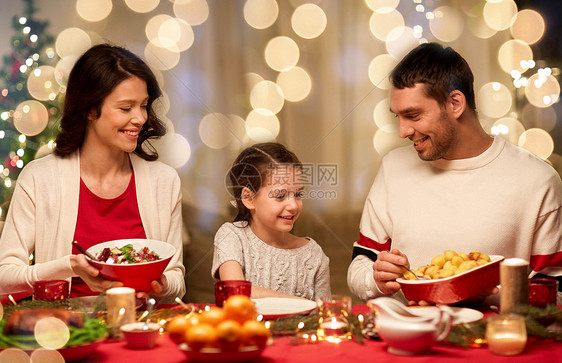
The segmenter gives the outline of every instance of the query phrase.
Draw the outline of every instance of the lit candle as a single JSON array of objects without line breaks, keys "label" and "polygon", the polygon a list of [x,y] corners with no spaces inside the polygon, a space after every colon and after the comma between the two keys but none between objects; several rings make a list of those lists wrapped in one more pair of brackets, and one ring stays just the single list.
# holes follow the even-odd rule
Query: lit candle
[{"label": "lit candle", "polygon": [[122,334],[119,329],[121,325],[135,322],[136,311],[135,304],[135,290],[127,287],[110,288],[106,293],[107,299],[107,322],[112,328],[112,333],[114,337],[121,338]]},{"label": "lit candle", "polygon": [[527,337],[525,321],[523,316],[509,314],[503,315],[490,316],[487,320],[486,336],[488,347],[492,353],[504,355],[513,355],[521,353],[525,348]]},{"label": "lit candle", "polygon": [[326,337],[329,336],[346,336],[349,332],[349,324],[342,318],[333,317],[327,321],[323,321],[319,326],[320,328],[318,334],[320,336]]},{"label": "lit candle", "polygon": [[333,295],[331,296],[322,297],[317,300],[319,311],[319,327],[317,331],[317,338],[320,340],[325,340],[331,342],[339,342],[343,339],[349,339],[351,336],[350,326],[347,318],[351,310],[351,297],[342,295]]}]

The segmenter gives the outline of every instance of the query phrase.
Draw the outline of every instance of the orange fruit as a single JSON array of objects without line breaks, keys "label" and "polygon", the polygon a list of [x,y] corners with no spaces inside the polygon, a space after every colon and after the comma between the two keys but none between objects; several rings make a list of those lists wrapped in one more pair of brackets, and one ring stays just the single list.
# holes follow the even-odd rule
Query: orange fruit
[{"label": "orange fruit", "polygon": [[201,323],[208,324],[212,326],[216,326],[220,323],[225,320],[225,312],[221,308],[214,306],[207,311],[205,311],[198,315],[199,322]]},{"label": "orange fruit", "polygon": [[177,316],[173,318],[167,323],[166,327],[166,331],[172,340],[177,344],[179,344],[185,341],[185,335],[187,330],[192,326],[198,324],[198,318],[194,315],[190,315],[189,317],[183,316]]},{"label": "orange fruit", "polygon": [[241,340],[242,336],[241,329],[241,325],[237,322],[233,320],[228,319],[218,324],[216,328],[217,338],[218,343],[221,348],[227,350],[233,350],[237,349],[240,345]]},{"label": "orange fruit", "polygon": [[216,345],[217,337],[216,329],[212,326],[208,324],[202,324],[200,323],[189,328],[186,332],[185,338],[186,342],[191,349],[195,350],[199,350],[205,347],[213,347]]},{"label": "orange fruit", "polygon": [[254,319],[256,315],[256,309],[254,304],[249,297],[242,295],[233,295],[228,298],[223,304],[223,308],[226,318],[234,320],[242,324],[248,320]]},{"label": "orange fruit", "polygon": [[248,346],[257,345],[255,346],[261,347],[265,346],[270,336],[270,331],[263,322],[259,322],[255,320],[247,320],[242,326],[241,332],[242,336],[242,341],[243,345]]}]

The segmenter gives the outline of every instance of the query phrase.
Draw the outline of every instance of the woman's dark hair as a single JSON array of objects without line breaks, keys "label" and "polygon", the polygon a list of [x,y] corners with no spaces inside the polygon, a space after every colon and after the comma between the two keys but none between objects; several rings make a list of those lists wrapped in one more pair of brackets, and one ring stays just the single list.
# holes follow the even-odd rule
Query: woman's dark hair
[{"label": "woman's dark hair", "polygon": [[60,124],[61,131],[56,138],[55,154],[63,157],[71,154],[81,147],[84,141],[88,122],[88,115],[94,111],[98,118],[101,113],[102,106],[106,97],[122,82],[132,77],[138,77],[146,82],[149,97],[147,105],[148,120],[141,128],[134,152],[145,160],[157,160],[158,154],[151,145],[146,145],[144,149],[142,145],[147,139],[163,136],[166,131],[165,125],[156,115],[151,107],[154,100],[161,96],[162,92],[154,75],[146,63],[133,53],[121,47],[108,44],[100,44],[92,47],[83,54],[77,61],[70,72],[65,97],[63,114]]},{"label": "woman's dark hair", "polygon": [[426,95],[436,100],[440,105],[444,105],[447,100],[450,93],[454,90],[458,90],[464,94],[469,108],[476,114],[475,96],[473,88],[474,76],[468,64],[464,58],[450,47],[444,48],[440,44],[434,43],[426,43],[418,46],[408,53],[399,63],[392,72],[390,76],[390,81],[393,87],[400,89],[414,87],[416,83],[425,83]]},{"label": "woman's dark hair", "polygon": [[229,171],[228,176],[230,183],[229,191],[234,197],[236,202],[237,214],[232,222],[243,221],[251,222],[251,215],[250,210],[241,202],[244,197],[242,193],[245,187],[254,194],[258,192],[271,171],[279,167],[291,165],[293,168],[302,169],[302,165],[297,156],[283,145],[279,143],[270,142],[256,144],[243,150],[237,157]]}]

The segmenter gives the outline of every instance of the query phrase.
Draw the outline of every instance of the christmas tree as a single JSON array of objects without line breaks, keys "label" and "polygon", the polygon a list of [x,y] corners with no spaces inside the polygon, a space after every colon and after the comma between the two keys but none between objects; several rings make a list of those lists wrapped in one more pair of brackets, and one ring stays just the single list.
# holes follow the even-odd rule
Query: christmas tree
[{"label": "christmas tree", "polygon": [[64,89],[54,67],[59,59],[54,49],[54,38],[46,32],[49,25],[48,21],[40,21],[35,18],[36,9],[33,0],[23,0],[24,4],[23,16],[13,16],[12,23],[14,34],[11,39],[11,50],[9,54],[4,55],[0,75],[0,220],[4,219],[17,177],[22,168],[30,161],[42,154],[47,153],[58,130],[58,122],[62,113],[62,98]]}]

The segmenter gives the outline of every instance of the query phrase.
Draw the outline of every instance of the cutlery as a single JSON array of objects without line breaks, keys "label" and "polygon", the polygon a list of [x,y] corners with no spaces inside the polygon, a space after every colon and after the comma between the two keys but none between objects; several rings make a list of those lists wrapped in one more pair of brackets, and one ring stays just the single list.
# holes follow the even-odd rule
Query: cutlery
[{"label": "cutlery", "polygon": [[154,298],[147,298],[146,301],[146,311],[147,313],[144,328],[143,326],[143,330],[148,330],[149,328],[148,323],[150,314],[153,309],[156,302]]},{"label": "cutlery", "polygon": [[399,265],[408,271],[413,274],[416,280],[430,280],[430,279],[424,276],[419,276],[409,268],[408,267],[404,265]]},{"label": "cutlery", "polygon": [[89,258],[92,260],[97,261],[99,260],[89,252],[76,241],[73,241],[72,244],[77,250],[84,254]]}]

